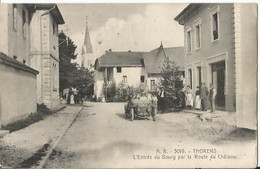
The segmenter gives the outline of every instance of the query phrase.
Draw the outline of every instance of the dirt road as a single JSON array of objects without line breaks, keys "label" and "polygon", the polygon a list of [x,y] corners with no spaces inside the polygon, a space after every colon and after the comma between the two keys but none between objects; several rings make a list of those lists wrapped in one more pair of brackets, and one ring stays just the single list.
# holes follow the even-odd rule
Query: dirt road
[{"label": "dirt road", "polygon": [[228,165],[230,167],[241,167],[246,164],[254,165],[256,156],[253,152],[255,151],[255,132],[243,130],[239,130],[234,127],[219,123],[202,122],[193,114],[183,112],[166,114],[159,114],[158,119],[154,122],[151,120],[136,120],[132,122],[126,119],[124,113],[123,103],[92,103],[89,107],[85,107],[81,112],[74,123],[55,149],[45,166],[47,168],[94,168],[98,167],[107,168],[126,167],[130,168],[135,167],[211,167],[215,165],[222,168]]}]

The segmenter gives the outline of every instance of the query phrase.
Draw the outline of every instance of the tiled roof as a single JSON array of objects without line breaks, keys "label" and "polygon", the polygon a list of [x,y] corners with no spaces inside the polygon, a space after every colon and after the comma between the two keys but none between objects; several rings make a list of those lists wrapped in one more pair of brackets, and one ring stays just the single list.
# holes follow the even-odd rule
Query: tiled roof
[{"label": "tiled roof", "polygon": [[9,57],[3,53],[1,51],[0,54],[0,63],[14,67],[18,69],[24,70],[30,72],[34,74],[38,74],[40,73],[36,70],[16,60],[10,57]]},{"label": "tiled roof", "polygon": [[183,70],[184,62],[184,47],[179,47],[163,48],[162,46],[149,52],[143,55],[144,59],[145,68],[147,73],[150,74],[156,74],[161,73],[166,57],[169,57],[169,59],[175,61],[178,67],[179,66],[180,66],[180,70]]},{"label": "tiled roof", "polygon": [[98,69],[101,67],[114,67],[118,66],[125,67],[142,66],[141,59],[143,59],[143,54],[146,52],[116,52],[111,51],[107,52],[104,55],[97,59],[95,65],[96,69]]}]

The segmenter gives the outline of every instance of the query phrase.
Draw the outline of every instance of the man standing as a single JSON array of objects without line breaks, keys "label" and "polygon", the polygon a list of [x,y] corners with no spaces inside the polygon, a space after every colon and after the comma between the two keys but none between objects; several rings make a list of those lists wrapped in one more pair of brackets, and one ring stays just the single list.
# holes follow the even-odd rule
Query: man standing
[{"label": "man standing", "polygon": [[207,111],[207,105],[208,93],[208,89],[205,84],[206,83],[202,83],[200,94],[201,102],[201,107],[202,111]]},{"label": "man standing", "polygon": [[215,89],[212,84],[211,82],[210,87],[209,99],[211,107],[211,112],[215,112],[215,101],[216,93]]}]

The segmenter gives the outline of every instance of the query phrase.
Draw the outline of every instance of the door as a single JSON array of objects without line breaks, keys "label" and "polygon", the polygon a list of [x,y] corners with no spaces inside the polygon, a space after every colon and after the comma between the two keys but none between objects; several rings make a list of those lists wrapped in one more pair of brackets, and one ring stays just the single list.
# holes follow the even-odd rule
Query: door
[{"label": "door", "polygon": [[220,110],[224,110],[225,108],[225,78],[226,80],[225,73],[225,61],[220,61],[222,62],[217,62],[213,64],[212,65],[212,83],[216,91],[216,101],[215,99],[216,108]]}]

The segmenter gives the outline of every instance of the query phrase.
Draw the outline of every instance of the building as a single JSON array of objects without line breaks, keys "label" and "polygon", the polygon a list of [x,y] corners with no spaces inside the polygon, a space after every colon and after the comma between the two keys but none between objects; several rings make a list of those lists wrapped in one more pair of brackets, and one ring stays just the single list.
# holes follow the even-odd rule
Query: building
[{"label": "building", "polygon": [[39,71],[40,72],[37,78],[37,100],[39,104],[44,103],[47,107],[52,109],[58,106],[60,102],[59,93],[59,50],[58,29],[58,25],[64,24],[63,18],[56,4],[36,4],[33,9],[35,10],[30,23],[30,39],[31,43],[30,48],[30,59],[31,67]]},{"label": "building", "polygon": [[95,61],[94,83],[94,94],[95,94],[97,98],[104,97],[105,80],[108,84],[113,82],[117,85],[122,82],[130,86],[134,86],[136,87],[140,85],[141,83],[145,83],[145,75],[146,77],[145,69],[143,63],[143,56],[144,52],[114,52],[110,50],[111,51],[108,51],[102,56]]},{"label": "building", "polygon": [[184,59],[187,82],[195,92],[195,86],[198,86],[203,81],[208,87],[211,82],[217,91],[216,102],[216,108],[220,110],[232,111],[237,113],[237,126],[246,128],[255,129],[256,127],[257,84],[256,80],[257,70],[257,4],[221,4],[190,4],[174,19],[184,26],[185,48],[185,57]]},{"label": "building", "polygon": [[161,78],[161,72],[165,62],[167,58],[170,60],[175,61],[177,66],[179,66],[179,70],[183,72],[183,77],[184,75],[184,47],[176,47],[164,48],[162,44],[160,47],[153,50],[144,54],[143,56],[146,73],[147,84],[146,85],[148,90],[157,90],[157,87],[159,83],[159,79]]},{"label": "building", "polygon": [[95,78],[94,92],[97,98],[104,96],[105,83],[109,84],[113,82],[117,85],[120,83],[124,83],[129,86],[137,87],[141,86],[148,91],[157,91],[157,89],[162,69],[167,58],[176,62],[176,64],[180,66],[180,71],[183,71],[183,62],[184,48],[182,47],[163,48],[163,45],[149,52],[130,52],[132,51],[124,52],[115,52],[109,51],[95,61],[95,69],[94,80]]},{"label": "building", "polygon": [[30,44],[30,31],[31,19],[34,12],[33,5],[25,4],[0,4],[0,21],[1,25],[0,30],[0,80],[0,126],[13,122],[19,119],[27,117],[31,113],[35,113],[37,110],[37,75],[39,72],[31,67],[31,62],[29,54]]},{"label": "building", "polygon": [[86,27],[84,40],[84,44],[83,44],[81,56],[82,56],[81,66],[89,70],[94,70],[94,68],[95,56],[94,56],[91,43],[90,38],[88,26],[88,22],[86,20]]}]

